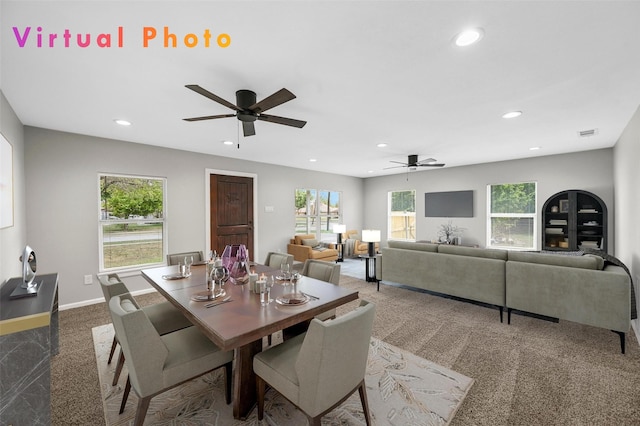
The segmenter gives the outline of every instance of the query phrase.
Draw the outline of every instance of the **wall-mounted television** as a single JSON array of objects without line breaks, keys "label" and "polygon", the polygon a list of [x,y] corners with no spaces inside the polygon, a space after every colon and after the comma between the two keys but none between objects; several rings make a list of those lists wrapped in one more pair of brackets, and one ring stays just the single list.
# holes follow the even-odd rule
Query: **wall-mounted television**
[{"label": "wall-mounted television", "polygon": [[425,217],[473,217],[473,190],[438,192],[425,193]]}]

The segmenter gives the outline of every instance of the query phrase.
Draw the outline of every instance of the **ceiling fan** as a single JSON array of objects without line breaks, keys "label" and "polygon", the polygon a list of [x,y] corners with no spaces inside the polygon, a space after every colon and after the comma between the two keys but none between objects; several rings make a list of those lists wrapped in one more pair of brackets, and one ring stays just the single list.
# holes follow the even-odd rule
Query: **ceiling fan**
[{"label": "ceiling fan", "polygon": [[395,161],[389,161],[393,163],[402,164],[399,166],[395,166],[384,168],[387,169],[405,167],[409,168],[410,170],[414,170],[419,167],[442,167],[446,165],[443,163],[437,163],[437,160],[433,158],[430,158],[422,160],[418,160],[418,155],[409,155],[406,163]]},{"label": "ceiling fan", "polygon": [[254,121],[259,120],[264,121],[301,128],[307,123],[305,121],[265,114],[263,112],[296,98],[296,96],[288,90],[284,88],[256,103],[256,93],[250,90],[238,90],[236,93],[236,105],[216,95],[197,85],[186,85],[186,87],[214,101],[235,111],[233,114],[227,114],[187,118],[183,119],[186,121],[198,121],[231,117],[235,117],[242,122],[244,137],[255,135],[255,130]]}]

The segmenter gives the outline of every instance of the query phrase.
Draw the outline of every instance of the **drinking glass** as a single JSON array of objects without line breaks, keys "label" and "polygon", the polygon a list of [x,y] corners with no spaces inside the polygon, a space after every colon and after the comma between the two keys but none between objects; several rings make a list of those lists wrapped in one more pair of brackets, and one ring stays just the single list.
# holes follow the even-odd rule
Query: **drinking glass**
[{"label": "drinking glass", "polygon": [[260,294],[260,302],[262,306],[266,306],[269,302],[269,292],[267,292],[271,289],[267,286],[267,281],[263,279],[258,281]]},{"label": "drinking glass", "polygon": [[267,279],[267,297],[268,303],[274,302],[273,301],[270,296],[271,290],[273,287],[275,283],[275,277],[272,275],[270,275]]},{"label": "drinking glass", "polygon": [[184,269],[183,276],[185,277],[189,277],[191,274],[191,267],[194,261],[193,258],[193,256],[185,256],[184,261],[185,268]]}]

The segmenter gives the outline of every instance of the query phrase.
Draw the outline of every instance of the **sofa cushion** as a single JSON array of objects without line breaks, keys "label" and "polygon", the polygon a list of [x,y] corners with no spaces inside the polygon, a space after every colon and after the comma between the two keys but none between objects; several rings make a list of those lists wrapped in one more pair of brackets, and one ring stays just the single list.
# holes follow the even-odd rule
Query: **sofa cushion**
[{"label": "sofa cushion", "polygon": [[508,260],[513,261],[551,265],[569,267],[598,270],[599,263],[594,256],[568,256],[530,252],[512,251],[508,251]]},{"label": "sofa cushion", "polygon": [[316,247],[318,244],[318,240],[314,238],[309,238],[307,239],[302,239],[301,241],[302,245],[307,246]]},{"label": "sofa cushion", "polygon": [[495,259],[507,261],[507,250],[497,249],[488,249],[469,247],[444,244],[439,244],[438,247],[438,253],[453,254],[457,255],[477,257]]},{"label": "sofa cushion", "polygon": [[388,240],[388,248],[398,248],[403,249],[423,251],[432,252],[437,252],[438,245],[429,243],[420,243],[408,241],[392,240]]}]

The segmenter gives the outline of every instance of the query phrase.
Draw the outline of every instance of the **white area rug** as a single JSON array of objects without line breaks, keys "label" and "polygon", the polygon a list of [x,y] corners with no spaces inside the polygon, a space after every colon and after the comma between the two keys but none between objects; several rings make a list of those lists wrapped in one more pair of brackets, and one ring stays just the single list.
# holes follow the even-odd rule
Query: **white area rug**
[{"label": "white area rug", "polygon": [[[449,424],[473,383],[473,379],[438,365],[372,337],[369,353],[366,381],[369,405],[374,425],[405,425],[420,426]],[[306,417],[292,405],[273,390],[267,391],[265,405],[265,419],[261,422],[257,420],[257,410],[253,411],[246,421],[233,420],[231,405],[226,405],[224,399],[224,387],[222,371],[215,371],[157,396],[152,399],[144,425],[271,425],[292,426],[307,425]],[[107,364],[110,346],[113,338],[112,324],[92,328],[102,397],[104,405],[106,426],[133,424],[137,399],[132,389],[123,415],[118,413],[127,376],[126,365],[116,386],[111,386],[119,348],[111,364]],[[349,399],[323,419],[323,425],[365,425],[361,404],[357,391]]]}]

